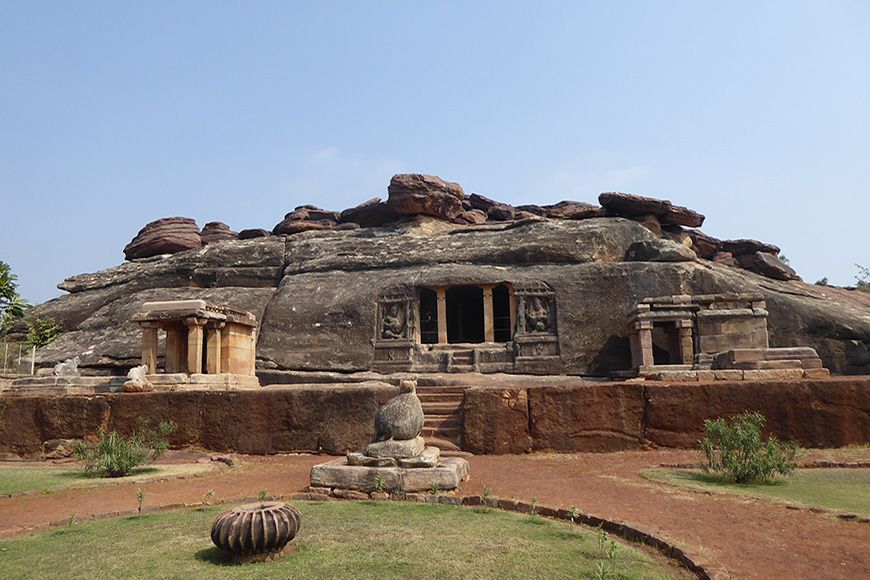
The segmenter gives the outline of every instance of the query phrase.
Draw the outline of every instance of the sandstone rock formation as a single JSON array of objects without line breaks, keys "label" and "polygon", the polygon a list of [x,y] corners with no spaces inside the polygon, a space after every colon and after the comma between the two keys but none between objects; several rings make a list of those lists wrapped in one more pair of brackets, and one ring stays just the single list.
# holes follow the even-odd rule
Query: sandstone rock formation
[{"label": "sandstone rock formation", "polygon": [[462,188],[459,184],[446,181],[438,177],[419,174],[397,174],[391,179],[388,189],[389,196],[387,204],[390,210],[398,214],[411,215],[429,215],[452,221],[463,211],[462,202],[464,198],[464,193]]},{"label": "sandstone rock formation", "polygon": [[202,242],[199,229],[193,219],[181,217],[169,217],[153,221],[144,226],[128,245],[124,249],[125,259],[130,260],[144,258],[165,254],[169,254],[202,247]]},{"label": "sandstone rock formation", "polygon": [[812,346],[834,373],[870,373],[870,294],[801,283],[777,257],[778,247],[753,240],[718,240],[686,225],[702,219],[668,201],[621,194],[601,194],[602,208],[577,202],[514,207],[475,193],[466,197],[459,186],[431,176],[397,174],[391,182],[388,203],[376,198],[340,213],[300,205],[275,227],[275,236],[261,230],[240,233],[240,239],[202,246],[197,225],[187,218],[169,218],[148,224],[127,248],[128,263],[96,273],[73,276],[58,286],[69,294],[37,306],[33,314],[58,318],[66,332],[36,356],[42,368],[78,355],[86,372],[122,373],[139,362],[141,337],[130,317],[144,301],[198,298],[253,312],[258,318],[258,368],[262,370],[316,370],[357,371],[372,370],[376,296],[390,288],[509,283],[519,285],[545,281],[557,295],[561,357],[569,373],[601,374],[629,366],[625,321],[631,307],[645,296],[731,292],[762,292],[768,307],[771,346]]},{"label": "sandstone rock formation", "polygon": [[222,222],[217,221],[207,223],[203,228],[200,234],[203,246],[211,243],[238,238],[238,233],[231,230],[228,225]]}]

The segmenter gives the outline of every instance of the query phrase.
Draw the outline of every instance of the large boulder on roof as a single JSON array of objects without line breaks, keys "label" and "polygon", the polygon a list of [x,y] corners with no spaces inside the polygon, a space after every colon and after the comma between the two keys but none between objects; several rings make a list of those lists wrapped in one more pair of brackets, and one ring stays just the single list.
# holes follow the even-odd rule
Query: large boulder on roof
[{"label": "large boulder on roof", "polygon": [[420,174],[397,174],[392,177],[388,189],[389,196],[387,204],[390,210],[398,214],[407,215],[428,215],[447,220],[453,220],[463,211],[464,191],[458,183],[448,182],[436,176]]},{"label": "large boulder on roof", "polygon": [[145,225],[124,249],[125,259],[132,260],[179,252],[199,248],[203,245],[199,229],[194,219],[183,217],[168,217],[153,221]]}]

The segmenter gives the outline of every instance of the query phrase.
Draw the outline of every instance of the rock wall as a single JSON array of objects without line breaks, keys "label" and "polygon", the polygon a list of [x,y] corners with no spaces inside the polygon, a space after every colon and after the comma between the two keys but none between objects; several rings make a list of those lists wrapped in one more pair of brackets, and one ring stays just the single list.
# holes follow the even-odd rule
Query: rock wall
[{"label": "rock wall", "polygon": [[478,387],[466,390],[464,403],[463,448],[474,453],[504,454],[534,451],[614,451],[645,448],[650,446],[694,448],[703,434],[703,420],[731,416],[750,410],[759,411],[767,418],[767,430],[782,439],[794,441],[805,447],[838,447],[854,444],[862,445],[870,441],[870,377],[844,378],[821,381],[777,381],[698,384],[628,383],[499,389]]},{"label": "rock wall", "polygon": [[53,439],[76,439],[94,435],[100,427],[129,435],[139,416],[146,417],[155,422],[173,419],[179,427],[169,440],[173,446],[194,446],[216,451],[262,454],[289,452],[318,452],[340,454],[363,447],[374,435],[374,415],[377,408],[399,392],[397,387],[381,384],[362,384],[351,387],[319,386],[302,386],[290,388],[266,388],[258,391],[133,393],[86,396],[5,396],[0,399],[0,452],[24,456],[38,456],[42,451],[43,442]]}]

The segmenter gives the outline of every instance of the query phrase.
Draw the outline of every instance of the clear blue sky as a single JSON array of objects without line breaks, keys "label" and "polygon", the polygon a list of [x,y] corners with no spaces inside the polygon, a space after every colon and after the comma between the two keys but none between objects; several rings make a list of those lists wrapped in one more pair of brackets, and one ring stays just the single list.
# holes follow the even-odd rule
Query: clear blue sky
[{"label": "clear blue sky", "polygon": [[629,2],[179,2],[1,2],[0,7],[0,259],[11,263],[25,297],[36,303],[60,293],[54,286],[67,276],[122,263],[122,248],[148,220],[174,215],[227,222],[232,228],[271,227],[296,206],[307,202],[338,210],[385,193],[394,172],[426,172],[460,182],[466,189],[512,203],[596,199],[599,192],[617,190],[668,198],[707,214],[706,232],[721,237],[752,237],[779,244],[804,279],[854,284],[855,262],[870,266],[870,1]]}]

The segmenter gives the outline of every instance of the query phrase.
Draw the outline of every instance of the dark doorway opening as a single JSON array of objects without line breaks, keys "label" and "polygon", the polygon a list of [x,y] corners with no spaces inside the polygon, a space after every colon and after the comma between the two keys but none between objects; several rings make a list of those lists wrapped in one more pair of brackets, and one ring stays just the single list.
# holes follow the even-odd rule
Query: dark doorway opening
[{"label": "dark doorway opening", "polygon": [[420,339],[422,344],[438,344],[437,296],[434,290],[424,288],[420,290],[420,298],[419,302],[420,308]]},{"label": "dark doorway opening", "polygon": [[674,322],[654,322],[652,333],[654,365],[669,365],[682,364],[682,357],[678,330]]},{"label": "dark doorway opening", "polygon": [[503,284],[493,288],[493,314],[494,336],[495,342],[509,342],[512,336],[510,305],[510,296],[509,289]]},{"label": "dark doorway opening", "polygon": [[446,294],[447,324],[448,343],[479,343],[484,342],[483,290],[479,287],[469,286],[462,286],[447,289]]}]

